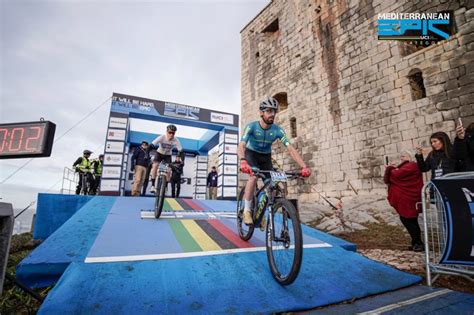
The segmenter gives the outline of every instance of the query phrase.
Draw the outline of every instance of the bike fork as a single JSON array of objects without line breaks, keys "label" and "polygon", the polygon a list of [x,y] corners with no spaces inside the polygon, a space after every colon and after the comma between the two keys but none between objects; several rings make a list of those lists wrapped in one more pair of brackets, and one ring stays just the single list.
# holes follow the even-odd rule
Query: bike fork
[{"label": "bike fork", "polygon": [[269,211],[267,223],[268,225],[267,233],[266,238],[267,236],[267,240],[270,244],[272,242],[274,238],[273,231],[274,231],[273,226],[273,215],[272,208],[270,205],[267,210]]}]

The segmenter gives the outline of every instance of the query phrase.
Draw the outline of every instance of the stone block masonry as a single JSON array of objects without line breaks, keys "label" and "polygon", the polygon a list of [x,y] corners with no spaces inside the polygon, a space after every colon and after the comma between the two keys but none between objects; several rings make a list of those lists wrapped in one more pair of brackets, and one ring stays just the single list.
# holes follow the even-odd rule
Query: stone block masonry
[{"label": "stone block masonry", "polygon": [[[398,151],[402,149],[414,149],[417,144],[428,141],[429,135],[436,131],[444,131],[454,138],[455,119],[461,117],[465,126],[474,121],[474,1],[402,1],[296,0],[292,1],[274,0],[241,30],[242,61],[241,94],[242,102],[241,129],[249,122],[258,119],[258,102],[267,96],[285,95],[288,106],[277,115],[277,121],[291,137],[290,119],[296,119],[296,136],[291,140],[315,174],[302,185],[292,185],[289,189],[290,197],[296,197],[302,202],[319,201],[318,191],[335,198],[354,195],[356,190],[359,195],[383,191],[383,156],[387,155],[392,162],[398,161]],[[378,41],[377,36],[377,14],[387,12],[437,12],[451,10],[455,18],[455,32],[449,39],[411,53],[404,43],[395,41]],[[274,144],[274,159],[287,170],[297,168],[281,144]],[[422,73],[426,96],[420,98],[414,91],[410,76],[417,71]]]}]

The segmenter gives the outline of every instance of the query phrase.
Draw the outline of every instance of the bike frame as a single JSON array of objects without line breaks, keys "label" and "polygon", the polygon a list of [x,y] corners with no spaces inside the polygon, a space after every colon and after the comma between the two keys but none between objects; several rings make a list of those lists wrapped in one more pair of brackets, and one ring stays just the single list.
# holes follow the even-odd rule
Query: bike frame
[{"label": "bike frame", "polygon": [[168,173],[168,169],[169,167],[167,162],[161,161],[158,166],[158,173],[155,179],[155,188],[158,182],[158,178],[161,176],[164,176],[166,180],[166,182],[168,182],[168,178],[167,177]]},{"label": "bike frame", "polygon": [[[262,213],[261,219],[265,215],[268,209],[268,217],[267,224],[269,224],[269,232],[266,238],[271,237],[270,240],[283,241],[283,239],[279,237],[277,238],[274,234],[274,227],[273,229],[274,222],[274,218],[272,208],[275,202],[277,190],[278,188],[276,187],[278,183],[275,184],[271,179],[265,177],[260,174],[256,175],[263,180],[264,185],[260,189],[256,190],[255,196],[257,196],[266,189],[265,194],[267,195],[268,201],[266,206],[263,210],[263,215]],[[258,198],[257,203],[254,207],[253,211],[256,212],[258,204]],[[287,231],[287,220],[284,221],[285,226],[284,227]],[[255,212],[255,216],[257,215]]]}]

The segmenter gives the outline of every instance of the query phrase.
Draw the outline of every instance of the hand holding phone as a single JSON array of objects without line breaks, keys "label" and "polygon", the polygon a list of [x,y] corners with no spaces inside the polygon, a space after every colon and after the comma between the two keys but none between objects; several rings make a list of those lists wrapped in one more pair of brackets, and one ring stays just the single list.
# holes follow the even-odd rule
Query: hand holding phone
[{"label": "hand holding phone", "polygon": [[422,145],[418,145],[416,148],[417,154],[422,155]]},{"label": "hand holding phone", "polygon": [[465,130],[462,124],[462,122],[460,118],[459,119],[459,124],[456,128],[456,132],[457,136],[460,140],[463,140],[465,136]]}]

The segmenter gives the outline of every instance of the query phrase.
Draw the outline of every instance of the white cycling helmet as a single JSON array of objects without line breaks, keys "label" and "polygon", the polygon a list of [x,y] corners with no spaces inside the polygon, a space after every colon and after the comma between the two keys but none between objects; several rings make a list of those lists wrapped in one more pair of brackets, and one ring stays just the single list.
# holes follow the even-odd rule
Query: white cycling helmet
[{"label": "white cycling helmet", "polygon": [[279,103],[278,102],[275,98],[271,97],[268,97],[261,102],[259,106],[259,110],[264,111],[267,109],[274,109],[276,114],[277,111],[278,112],[279,107]]}]

